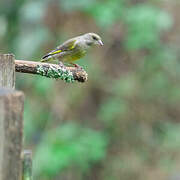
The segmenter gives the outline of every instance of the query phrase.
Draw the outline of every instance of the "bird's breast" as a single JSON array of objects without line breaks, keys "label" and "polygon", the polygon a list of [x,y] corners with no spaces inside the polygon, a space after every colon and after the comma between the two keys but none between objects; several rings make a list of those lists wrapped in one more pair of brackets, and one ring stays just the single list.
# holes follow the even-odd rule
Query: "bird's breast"
[{"label": "bird's breast", "polygon": [[64,58],[64,59],[66,62],[70,62],[75,61],[85,56],[86,52],[85,50],[75,50],[77,51],[73,51],[67,54]]}]

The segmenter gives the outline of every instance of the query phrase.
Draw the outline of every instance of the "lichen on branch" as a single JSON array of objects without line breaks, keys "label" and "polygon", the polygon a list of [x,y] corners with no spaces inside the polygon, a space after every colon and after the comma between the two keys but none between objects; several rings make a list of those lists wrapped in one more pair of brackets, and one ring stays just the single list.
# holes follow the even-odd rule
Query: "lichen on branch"
[{"label": "lichen on branch", "polygon": [[60,78],[60,79],[65,81],[66,82],[71,83],[75,81],[75,80],[71,71],[66,69],[67,68],[60,67],[62,68],[54,68],[53,65],[50,65],[48,69],[47,69],[40,65],[38,65],[37,68],[37,73],[43,76],[45,76],[49,78],[53,78],[57,79]]}]

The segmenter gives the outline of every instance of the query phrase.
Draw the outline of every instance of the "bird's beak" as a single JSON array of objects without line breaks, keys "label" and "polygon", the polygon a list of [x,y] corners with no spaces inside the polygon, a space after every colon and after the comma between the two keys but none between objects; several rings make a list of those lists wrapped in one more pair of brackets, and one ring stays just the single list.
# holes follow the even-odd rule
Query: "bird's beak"
[{"label": "bird's beak", "polygon": [[102,46],[104,45],[102,41],[100,40],[98,40],[98,44]]}]

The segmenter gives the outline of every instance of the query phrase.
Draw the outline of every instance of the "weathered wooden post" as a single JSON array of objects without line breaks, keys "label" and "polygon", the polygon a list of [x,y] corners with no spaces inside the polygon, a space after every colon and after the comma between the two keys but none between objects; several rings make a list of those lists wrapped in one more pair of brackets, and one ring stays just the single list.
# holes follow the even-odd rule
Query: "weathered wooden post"
[{"label": "weathered wooden post", "polygon": [[15,87],[15,60],[14,55],[10,54],[0,54],[0,87],[4,87],[14,89]]},{"label": "weathered wooden post", "polygon": [[22,172],[22,162],[21,157],[23,133],[23,112],[24,96],[22,92],[14,90],[15,84],[15,73],[14,56],[6,54],[4,55],[0,55],[0,180],[20,180]]},{"label": "weathered wooden post", "polygon": [[22,138],[22,133],[23,129],[22,125],[23,103],[24,102],[23,93],[19,91],[17,91],[6,89],[2,89],[1,87],[0,92],[0,180],[20,180],[21,174],[21,160]]}]

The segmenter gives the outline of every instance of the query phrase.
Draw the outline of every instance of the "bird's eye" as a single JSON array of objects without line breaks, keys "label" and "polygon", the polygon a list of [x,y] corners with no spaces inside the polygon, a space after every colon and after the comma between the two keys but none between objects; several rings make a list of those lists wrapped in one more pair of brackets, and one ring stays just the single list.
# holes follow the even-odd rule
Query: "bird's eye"
[{"label": "bird's eye", "polygon": [[93,40],[97,40],[99,39],[95,36],[92,36]]}]

